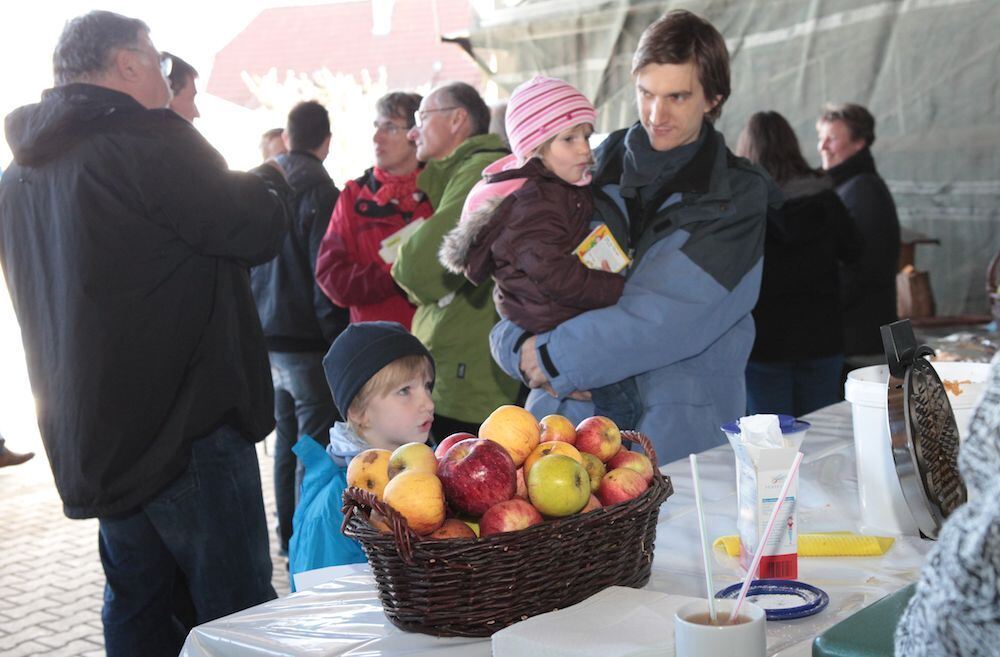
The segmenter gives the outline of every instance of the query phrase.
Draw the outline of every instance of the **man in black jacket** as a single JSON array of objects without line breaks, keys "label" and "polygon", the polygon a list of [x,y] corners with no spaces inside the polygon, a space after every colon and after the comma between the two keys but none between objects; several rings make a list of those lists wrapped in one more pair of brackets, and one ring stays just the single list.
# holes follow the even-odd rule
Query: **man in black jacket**
[{"label": "man in black jacket", "polygon": [[190,124],[165,108],[170,96],[161,59],[142,21],[96,10],[67,23],[53,56],[56,87],[45,92],[39,103],[17,109],[6,118],[6,135],[15,160],[0,182],[0,257],[20,328],[44,446],[68,518],[99,518],[99,549],[107,579],[102,617],[107,655],[178,655],[189,627],[273,598],[267,532],[255,446],[273,428],[272,389],[265,346],[250,290],[249,267],[273,258],[287,229],[286,186],[278,168],[267,166],[250,173],[235,173]]},{"label": "man in black jacket", "polygon": [[853,218],[863,237],[864,247],[862,256],[857,262],[841,266],[841,295],[843,311],[845,356],[854,361],[848,363],[848,368],[875,362],[885,362],[879,326],[896,321],[896,282],[900,243],[900,227],[893,198],[884,181],[876,169],[870,148],[875,139],[875,119],[866,108],[854,104],[828,105],[817,122],[818,146],[823,168],[834,182],[838,194]]},{"label": "man in black jacket", "polygon": [[328,112],[320,103],[311,101],[297,104],[289,114],[284,136],[291,151],[276,158],[285,171],[292,190],[292,223],[277,258],[252,270],[252,288],[268,347],[275,392],[276,443],[275,447],[274,482],[281,548],[287,553],[302,470],[291,450],[300,436],[308,435],[321,443],[329,442],[328,431],[339,417],[324,373],[322,360],[332,342],[348,323],[348,311],[332,304],[316,283],[314,274],[318,249],[327,229],[339,192],[322,164],[328,154],[331,136]]}]

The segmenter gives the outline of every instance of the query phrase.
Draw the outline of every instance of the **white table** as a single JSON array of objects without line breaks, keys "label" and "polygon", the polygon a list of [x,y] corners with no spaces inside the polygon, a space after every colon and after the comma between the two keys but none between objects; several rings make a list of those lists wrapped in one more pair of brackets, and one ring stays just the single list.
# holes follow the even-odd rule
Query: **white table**
[{"label": "white table", "polygon": [[[490,639],[440,638],[400,631],[385,618],[367,565],[340,566],[336,580],[197,627],[189,634],[181,657],[220,657],[251,655],[339,656],[384,655],[467,657],[490,657]],[[860,609],[916,580],[931,543],[914,537],[899,537],[886,555],[879,557],[799,558],[799,579],[822,588],[830,595],[829,607],[815,616],[791,621],[768,623],[768,654],[777,657],[809,657],[813,637]],[[843,402],[805,417],[813,426],[801,447],[805,455],[800,474],[798,522],[802,532],[859,531],[856,474],[849,403]],[[661,507],[649,589],[683,595],[704,597],[704,585],[695,508],[687,459],[666,465],[662,470],[672,478],[675,493]],[[736,533],[735,473],[733,451],[725,445],[702,454],[699,461],[708,530],[712,537]],[[718,590],[742,578],[737,560],[717,550],[713,569]]]}]

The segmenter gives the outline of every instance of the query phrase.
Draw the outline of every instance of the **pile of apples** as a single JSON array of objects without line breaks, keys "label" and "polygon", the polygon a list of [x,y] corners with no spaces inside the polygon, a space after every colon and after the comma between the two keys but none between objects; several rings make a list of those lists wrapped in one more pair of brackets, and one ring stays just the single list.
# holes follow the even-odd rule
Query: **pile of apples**
[{"label": "pile of apples", "polygon": [[[478,437],[463,432],[446,437],[434,450],[422,443],[408,443],[394,450],[368,449],[356,456],[347,468],[347,484],[368,490],[404,517],[412,531],[428,539],[472,538],[519,530],[544,522],[631,500],[645,492],[653,479],[654,468],[648,456],[623,448],[620,430],[611,419],[600,416],[589,417],[574,427],[566,417],[552,414],[538,421],[524,408],[508,405],[496,409],[481,425]],[[381,532],[392,533],[386,518],[374,510],[369,521]]]}]

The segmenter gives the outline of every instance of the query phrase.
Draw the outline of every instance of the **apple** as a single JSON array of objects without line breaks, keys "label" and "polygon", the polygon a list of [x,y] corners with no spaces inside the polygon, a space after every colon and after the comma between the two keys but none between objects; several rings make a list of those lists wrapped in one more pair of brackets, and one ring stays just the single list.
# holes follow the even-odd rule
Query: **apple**
[{"label": "apple", "polygon": [[647,484],[651,483],[654,475],[654,469],[652,463],[648,457],[638,452],[622,449],[613,457],[608,461],[607,465],[608,469],[627,468],[633,470],[641,475]]},{"label": "apple", "polygon": [[433,452],[438,460],[442,459],[444,455],[451,446],[463,440],[477,437],[471,433],[463,432],[459,432],[450,435],[442,440],[437,446]]},{"label": "apple", "polygon": [[515,497],[522,498],[520,499],[528,500],[528,492],[524,477],[524,472],[523,467],[517,469],[516,478],[517,476]]},{"label": "apple", "polygon": [[602,479],[596,495],[604,506],[608,506],[633,499],[639,496],[647,489],[648,485],[641,475],[633,470],[626,468],[618,468],[610,471]]},{"label": "apple", "polygon": [[478,538],[480,535],[480,524],[474,520],[463,519],[463,521],[474,533]]},{"label": "apple", "polygon": [[492,440],[503,446],[510,455],[516,467],[520,467],[528,456],[540,442],[540,430],[538,422],[532,414],[523,408],[512,405],[505,405],[496,409],[480,426],[479,437]]},{"label": "apple", "polygon": [[516,497],[499,503],[491,507],[485,512],[480,520],[481,536],[485,537],[503,532],[516,531],[541,523],[543,519],[536,508],[526,501]]},{"label": "apple", "polygon": [[393,532],[388,518],[379,512],[373,509],[369,515],[369,523],[381,533],[390,534]]},{"label": "apple", "polygon": [[348,486],[354,486],[371,492],[380,500],[382,499],[383,491],[389,480],[388,467],[391,454],[388,450],[375,448],[362,451],[353,458],[348,465],[346,473],[346,479]]},{"label": "apple", "polygon": [[590,453],[582,452],[581,456],[583,460],[582,462],[590,477],[591,489],[591,493],[596,492],[602,479],[606,472],[605,464],[596,456]]},{"label": "apple", "polygon": [[470,526],[460,519],[452,518],[445,520],[441,527],[428,534],[427,538],[432,539],[471,538],[477,538],[477,534]]},{"label": "apple", "polygon": [[553,517],[563,517],[579,512],[586,504],[590,495],[590,483],[588,474],[582,465],[571,457],[560,454],[550,454],[537,459],[526,478],[530,502],[543,514]]},{"label": "apple", "polygon": [[441,480],[433,474],[412,471],[399,474],[391,479],[384,489],[384,501],[406,519],[407,523],[411,530],[420,535],[428,534],[438,528],[444,523],[446,510],[444,493]]},{"label": "apple", "polygon": [[510,456],[502,446],[490,440],[473,438],[457,442],[446,452],[438,467],[438,475],[442,482],[447,500],[457,512],[477,518],[496,503],[510,499],[516,493],[516,468]]},{"label": "apple", "polygon": [[599,458],[602,462],[607,463],[621,448],[621,434],[619,428],[611,419],[601,416],[593,416],[581,421],[576,428],[577,439],[574,444],[579,451],[593,454]]},{"label": "apple", "polygon": [[438,462],[434,454],[434,450],[424,443],[418,442],[411,442],[397,447],[392,453],[389,460],[388,469],[389,478],[391,479],[404,472],[419,472],[429,474],[436,474]]},{"label": "apple", "polygon": [[576,431],[571,421],[567,418],[561,415],[555,414],[551,414],[544,417],[539,421],[539,425],[541,434],[540,438],[541,442],[554,441],[566,442],[570,444],[574,444],[576,439]]},{"label": "apple", "polygon": [[600,502],[595,495],[591,494],[586,505],[584,507],[580,512],[582,514],[600,508],[603,506]]},{"label": "apple", "polygon": [[554,453],[562,454],[570,457],[582,464],[583,460],[579,451],[572,445],[566,442],[557,441],[541,442],[525,460],[522,468],[526,476],[528,476],[533,465],[537,460],[543,456]]}]

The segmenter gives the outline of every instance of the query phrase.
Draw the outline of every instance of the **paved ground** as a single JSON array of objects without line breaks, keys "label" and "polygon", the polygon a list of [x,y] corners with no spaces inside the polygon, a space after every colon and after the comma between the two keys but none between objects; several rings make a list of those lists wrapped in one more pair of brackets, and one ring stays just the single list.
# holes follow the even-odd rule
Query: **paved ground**
[{"label": "paved ground", "polygon": [[[7,657],[42,655],[47,657],[104,656],[100,614],[104,581],[98,554],[96,520],[72,521],[64,517],[48,465],[36,438],[7,434],[7,446],[15,451],[36,451],[37,457],[24,465],[0,469],[0,640],[0,655]],[[274,565],[273,584],[279,595],[288,594],[288,581],[284,558],[278,557],[274,525],[274,506],[271,470],[272,460],[259,444],[258,453],[271,534],[271,548]]]}]

